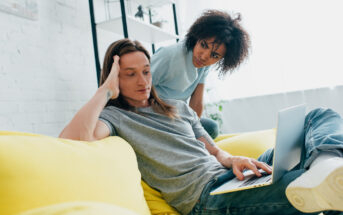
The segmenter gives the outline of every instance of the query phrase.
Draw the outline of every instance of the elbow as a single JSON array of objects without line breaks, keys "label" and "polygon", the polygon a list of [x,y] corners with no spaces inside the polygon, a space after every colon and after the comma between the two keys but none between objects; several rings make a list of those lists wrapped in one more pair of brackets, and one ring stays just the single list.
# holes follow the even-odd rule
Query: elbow
[{"label": "elbow", "polygon": [[82,141],[91,141],[96,140],[96,139],[95,135],[90,132],[81,132],[76,130],[70,129],[69,130],[68,126],[60,133],[59,138],[75,140]]},{"label": "elbow", "polygon": [[65,127],[59,135],[58,138],[68,139],[77,140],[78,140],[75,135],[71,135],[74,134],[76,133],[74,133],[69,131],[68,127],[69,126]]},{"label": "elbow", "polygon": [[191,98],[189,102],[189,103],[191,107],[198,108],[203,108],[203,104],[202,100],[196,99],[192,100]]}]

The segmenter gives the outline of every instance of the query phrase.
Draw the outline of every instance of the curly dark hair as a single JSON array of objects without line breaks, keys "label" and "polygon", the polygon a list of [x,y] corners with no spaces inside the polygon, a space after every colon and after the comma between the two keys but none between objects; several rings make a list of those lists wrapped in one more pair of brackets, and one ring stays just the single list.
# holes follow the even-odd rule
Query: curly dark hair
[{"label": "curly dark hair", "polygon": [[208,39],[214,37],[217,44],[225,44],[226,48],[226,52],[224,56],[221,60],[217,62],[218,67],[220,76],[224,76],[228,71],[233,72],[234,69],[240,65],[249,54],[250,42],[250,38],[248,34],[240,25],[241,17],[238,13],[236,18],[232,18],[229,14],[223,11],[215,10],[207,10],[196,20],[190,28],[186,35],[186,39],[185,44],[187,51],[191,51],[199,40]]}]

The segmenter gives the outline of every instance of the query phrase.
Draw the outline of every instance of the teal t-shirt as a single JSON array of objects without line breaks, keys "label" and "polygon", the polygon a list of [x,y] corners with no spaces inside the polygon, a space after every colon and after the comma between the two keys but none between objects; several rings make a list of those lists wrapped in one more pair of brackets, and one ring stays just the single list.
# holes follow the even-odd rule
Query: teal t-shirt
[{"label": "teal t-shirt", "polygon": [[167,47],[163,47],[157,50],[157,52],[152,56],[151,60],[151,64],[152,82],[158,93],[159,97],[166,99],[175,99],[180,100],[187,101],[190,97],[199,83],[204,83],[207,75],[209,71],[209,67],[197,68],[194,66],[192,61],[193,51],[187,51],[185,45],[183,41]]}]

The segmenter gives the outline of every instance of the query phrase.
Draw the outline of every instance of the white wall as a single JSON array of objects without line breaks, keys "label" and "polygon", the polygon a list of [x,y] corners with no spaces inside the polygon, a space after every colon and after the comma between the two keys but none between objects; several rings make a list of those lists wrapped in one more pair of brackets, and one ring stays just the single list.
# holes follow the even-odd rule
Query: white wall
[{"label": "white wall", "polygon": [[76,0],[51,0],[47,1],[37,1],[39,14],[38,20],[34,21],[5,13],[0,11],[0,124],[0,130],[10,130],[30,132],[56,136],[75,113],[93,94],[97,87],[90,24],[88,1]]},{"label": "white wall", "polygon": [[280,109],[304,103],[307,107],[307,112],[319,107],[330,108],[334,110],[343,116],[343,92],[343,85],[327,88],[318,88],[301,91],[296,91],[259,96],[233,99],[225,101],[223,104],[222,117],[223,120],[222,133],[231,133],[244,132],[268,129],[276,127],[277,119],[277,113]]},{"label": "white wall", "polygon": [[225,10],[231,13],[242,13],[242,24],[250,34],[252,47],[249,57],[234,73],[223,80],[218,80],[216,73],[207,79],[207,86],[215,88],[209,96],[208,102],[217,101],[223,99],[229,99],[254,96],[291,91],[339,85],[343,84],[342,74],[343,66],[341,62],[341,55],[343,48],[343,32],[342,23],[343,17],[341,0],[332,0],[328,1],[322,0],[243,0],[211,0],[211,4],[206,0],[189,0],[181,2],[184,4],[183,11],[185,18],[183,28],[188,29],[195,19],[204,9],[218,9]]},{"label": "white wall", "polygon": [[[340,0],[257,0],[210,0],[188,0],[182,2],[182,15],[186,18],[181,21],[184,33],[198,16],[206,9],[217,9],[224,10],[232,14],[239,12],[242,16],[242,24],[251,36],[251,50],[249,58],[231,75],[227,75],[223,80],[218,80],[217,71],[211,71],[206,82],[205,102],[213,105],[204,112],[222,114],[223,125],[221,130],[225,133],[240,132],[265,129],[275,127],[276,123],[276,113],[281,108],[304,102],[308,104],[308,110],[321,106],[330,107],[343,114],[343,97],[342,84],[343,86],[341,55],[343,48],[343,28],[341,27],[343,18],[342,9],[342,4]],[[222,112],[218,111],[218,106],[212,106],[222,102]]]}]

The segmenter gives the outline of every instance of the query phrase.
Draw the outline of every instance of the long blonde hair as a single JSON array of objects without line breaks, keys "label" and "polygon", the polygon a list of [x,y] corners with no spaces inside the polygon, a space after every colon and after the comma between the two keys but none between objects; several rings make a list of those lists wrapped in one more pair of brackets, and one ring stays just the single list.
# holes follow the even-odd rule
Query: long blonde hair
[{"label": "long blonde hair", "polygon": [[[128,39],[122,39],[112,43],[108,48],[106,52],[103,64],[100,81],[100,86],[104,83],[110,73],[113,62],[113,56],[118,55],[119,57],[126,54],[133,52],[139,51],[144,53],[150,62],[150,56],[148,51],[137,41],[132,41]],[[166,103],[158,97],[158,95],[154,87],[152,85],[149,100],[148,98],[149,103],[152,107],[155,112],[160,113],[169,117],[169,118],[173,118],[177,117],[176,108],[173,106]],[[107,106],[115,106],[123,109],[137,112],[135,107],[131,106],[123,97],[120,93],[117,99],[110,99],[106,105]]]}]

